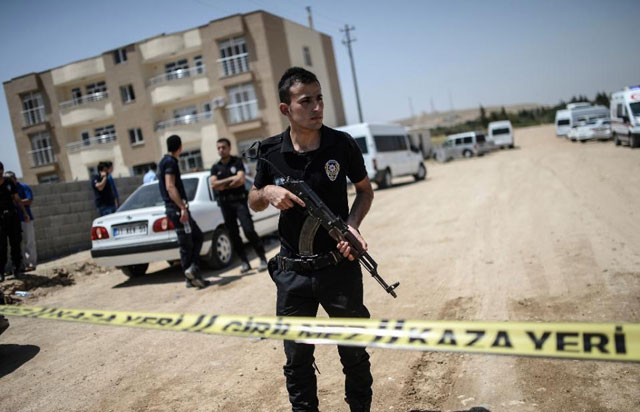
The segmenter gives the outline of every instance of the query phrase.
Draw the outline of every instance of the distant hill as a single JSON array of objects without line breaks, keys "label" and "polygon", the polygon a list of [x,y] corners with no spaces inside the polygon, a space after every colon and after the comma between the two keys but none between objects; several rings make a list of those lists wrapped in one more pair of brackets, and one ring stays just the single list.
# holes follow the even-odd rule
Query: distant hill
[{"label": "distant hill", "polygon": [[[428,113],[424,112],[412,117],[391,121],[394,123],[402,125],[406,127],[416,127],[433,129],[438,128],[446,128],[463,123],[470,122],[478,119],[480,115],[480,110],[478,106],[474,108],[470,108],[451,111]],[[507,114],[516,114],[521,111],[526,110],[526,111],[533,110],[542,106],[541,104],[528,103],[519,104],[500,106],[488,106],[484,107],[487,114],[493,112],[501,112],[503,106]]]}]

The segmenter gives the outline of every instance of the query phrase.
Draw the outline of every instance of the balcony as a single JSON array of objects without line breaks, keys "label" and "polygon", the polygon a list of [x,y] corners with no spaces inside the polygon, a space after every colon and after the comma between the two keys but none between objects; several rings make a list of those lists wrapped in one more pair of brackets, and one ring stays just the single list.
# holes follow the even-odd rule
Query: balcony
[{"label": "balcony", "polygon": [[259,118],[259,112],[257,102],[257,100],[251,100],[246,102],[230,104],[226,106],[227,114],[227,120],[228,124],[234,124],[251,121]]},{"label": "balcony", "polygon": [[45,166],[52,164],[56,162],[55,155],[51,146],[50,146],[39,149],[30,151],[29,150],[28,154],[31,161],[31,167],[33,168]]},{"label": "balcony", "polygon": [[108,92],[105,91],[84,96],[83,97],[60,103],[60,110],[61,122],[63,127],[69,127],[106,119],[113,116],[113,109],[112,104],[108,99]]},{"label": "balcony", "polygon": [[55,69],[51,71],[54,86],[60,86],[65,84],[82,80],[98,76],[104,74],[105,70],[104,62],[102,56],[74,63]]},{"label": "balcony", "polygon": [[34,125],[45,122],[46,118],[45,109],[43,105],[38,107],[22,111],[23,128]]},{"label": "balcony", "polygon": [[99,150],[105,148],[110,148],[117,139],[115,135],[109,134],[111,135],[105,135],[85,140],[76,141],[76,142],[69,143],[66,145],[68,153],[74,153],[84,151]]},{"label": "balcony", "polygon": [[189,125],[211,120],[213,119],[213,112],[204,112],[199,114],[191,115],[187,115],[163,121],[156,124],[155,131],[161,131],[167,129],[172,128],[183,125]]},{"label": "balcony", "polygon": [[191,50],[198,49],[203,45],[198,28],[187,32],[170,35],[161,36],[140,44],[140,49],[143,60],[146,63],[159,60],[168,57],[186,53]]},{"label": "balcony", "polygon": [[151,89],[151,96],[152,104],[156,105],[178,101],[187,98],[197,95],[209,93],[210,89],[208,78],[205,75],[207,68],[203,65],[187,69],[183,69],[159,75],[149,79],[146,83],[147,87]]},{"label": "balcony", "polygon": [[250,71],[249,66],[248,53],[242,53],[235,55],[218,59],[217,61],[219,65],[220,71],[219,77],[223,78],[236,75]]}]

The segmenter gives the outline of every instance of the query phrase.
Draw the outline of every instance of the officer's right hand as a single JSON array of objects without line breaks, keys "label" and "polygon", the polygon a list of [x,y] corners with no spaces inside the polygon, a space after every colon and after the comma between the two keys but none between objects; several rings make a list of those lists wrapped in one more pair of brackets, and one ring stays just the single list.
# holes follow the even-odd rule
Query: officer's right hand
[{"label": "officer's right hand", "polygon": [[189,213],[187,209],[186,208],[181,210],[180,218],[179,219],[180,223],[184,223],[183,224],[189,220]]},{"label": "officer's right hand", "polygon": [[296,203],[302,207],[306,206],[304,202],[298,197],[291,192],[286,189],[279,186],[271,185],[266,187],[264,192],[266,197],[270,204],[280,210],[284,210],[292,208]]}]

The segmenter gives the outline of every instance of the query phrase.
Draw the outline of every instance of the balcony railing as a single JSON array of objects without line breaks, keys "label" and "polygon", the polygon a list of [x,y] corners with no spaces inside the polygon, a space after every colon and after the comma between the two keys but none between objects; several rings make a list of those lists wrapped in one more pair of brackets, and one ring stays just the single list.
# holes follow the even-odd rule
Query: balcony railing
[{"label": "balcony railing", "polygon": [[52,146],[48,146],[40,149],[33,150],[28,152],[30,156],[31,162],[31,167],[38,167],[50,164],[56,162],[55,157]]},{"label": "balcony railing", "polygon": [[204,74],[206,71],[205,65],[201,65],[186,69],[181,69],[159,75],[147,80],[146,85],[148,87],[167,82],[180,79],[198,76]]},{"label": "balcony railing", "polygon": [[226,110],[227,108],[228,122],[230,124],[239,123],[249,121],[258,118],[259,114],[258,109],[257,100],[252,100],[246,102],[231,104],[227,105]]},{"label": "balcony railing", "polygon": [[197,123],[206,120],[213,119],[213,112],[202,112],[202,113],[191,115],[187,115],[171,119],[157,123],[155,129],[157,131],[162,130],[176,126]]},{"label": "balcony railing", "polygon": [[61,102],[59,106],[61,110],[65,111],[77,106],[82,105],[89,103],[100,101],[108,98],[108,91],[103,91],[105,92],[100,92],[91,94],[81,97],[70,100],[69,101]]},{"label": "balcony railing", "polygon": [[46,117],[45,110],[44,106],[40,106],[35,108],[22,111],[23,119],[23,126],[29,126],[41,123],[46,121]]},{"label": "balcony railing", "polygon": [[89,139],[73,142],[66,145],[68,152],[75,152],[86,149],[94,147],[98,145],[102,145],[113,142],[117,140],[115,134],[109,134]]},{"label": "balcony railing", "polygon": [[226,77],[231,76],[249,71],[248,53],[242,53],[235,55],[218,59],[217,61],[220,65],[220,77]]}]

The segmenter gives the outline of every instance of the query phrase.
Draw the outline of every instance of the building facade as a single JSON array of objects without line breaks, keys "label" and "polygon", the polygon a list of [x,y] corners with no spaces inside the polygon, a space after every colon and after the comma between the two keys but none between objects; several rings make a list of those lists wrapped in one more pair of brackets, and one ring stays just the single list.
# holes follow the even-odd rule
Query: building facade
[{"label": "building facade", "polygon": [[345,124],[345,117],[331,37],[306,27],[263,11],[256,11],[215,20],[203,26],[176,33],[161,35],[106,52],[101,55],[42,72],[24,75],[3,83],[25,182],[31,184],[89,179],[100,161],[112,161],[115,175],[121,177],[141,174],[166,151],[165,141],[169,135],[176,134],[182,137],[183,151],[180,161],[183,172],[209,168],[218,159],[215,141],[221,137],[230,138],[234,152],[241,152],[256,140],[278,133],[287,126],[286,118],[279,113],[277,83],[283,72],[290,66],[306,67],[317,75],[322,85],[325,103],[325,125],[334,126]]}]

